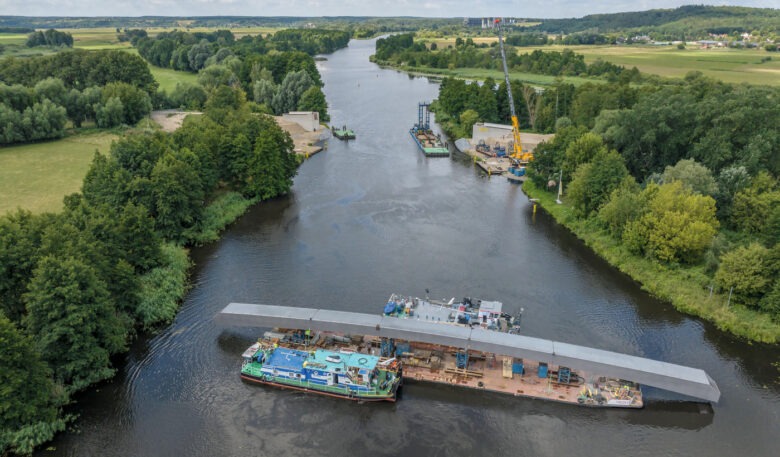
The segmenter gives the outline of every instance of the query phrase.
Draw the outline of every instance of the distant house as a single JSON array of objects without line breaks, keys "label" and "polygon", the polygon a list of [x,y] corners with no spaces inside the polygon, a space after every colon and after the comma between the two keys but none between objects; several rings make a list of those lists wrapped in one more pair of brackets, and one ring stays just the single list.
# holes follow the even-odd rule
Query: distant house
[{"label": "distant house", "polygon": [[310,132],[318,129],[320,124],[319,116],[319,112],[292,112],[281,115],[283,119],[296,123],[305,129],[305,130]]},{"label": "distant house", "polygon": [[723,41],[705,40],[701,40],[697,42],[701,47],[705,49],[713,47],[723,47],[725,46],[725,42]]}]

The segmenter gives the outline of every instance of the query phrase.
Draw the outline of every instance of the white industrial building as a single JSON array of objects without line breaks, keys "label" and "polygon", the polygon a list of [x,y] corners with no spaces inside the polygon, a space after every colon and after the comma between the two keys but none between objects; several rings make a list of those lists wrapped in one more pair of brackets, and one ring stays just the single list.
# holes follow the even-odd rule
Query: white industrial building
[{"label": "white industrial building", "polygon": [[320,124],[319,116],[319,112],[290,112],[282,115],[282,119],[298,124],[307,131],[310,132],[317,130]]},{"label": "white industrial building", "polygon": [[491,146],[498,142],[504,145],[513,140],[512,129],[512,125],[505,125],[489,123],[475,123],[472,130],[472,145],[477,145],[482,141]]}]

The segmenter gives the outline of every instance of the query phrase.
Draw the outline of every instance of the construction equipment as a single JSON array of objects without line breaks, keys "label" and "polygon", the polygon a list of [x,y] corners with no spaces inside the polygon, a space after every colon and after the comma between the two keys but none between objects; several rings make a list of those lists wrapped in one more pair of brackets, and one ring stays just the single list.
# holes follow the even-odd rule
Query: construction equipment
[{"label": "construction equipment", "polygon": [[506,56],[503,44],[503,39],[501,23],[501,19],[497,18],[494,25],[498,32],[499,44],[508,96],[511,115],[513,140],[512,151],[509,158],[517,160],[520,167],[525,167],[533,158],[533,152],[529,151],[522,152],[522,145],[520,137],[519,122],[515,111],[515,107],[511,88]]}]

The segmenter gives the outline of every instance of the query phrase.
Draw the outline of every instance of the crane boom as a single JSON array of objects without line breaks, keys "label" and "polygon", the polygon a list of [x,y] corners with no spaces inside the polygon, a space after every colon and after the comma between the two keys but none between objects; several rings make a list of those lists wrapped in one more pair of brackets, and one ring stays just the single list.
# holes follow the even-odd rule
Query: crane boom
[{"label": "crane boom", "polygon": [[509,156],[520,161],[521,165],[524,165],[534,158],[531,152],[523,153],[519,127],[519,122],[516,114],[514,101],[511,88],[506,56],[504,48],[501,23],[501,19],[495,19],[495,25],[498,30],[499,45],[506,85],[510,109],[512,125],[513,142],[513,151]]}]

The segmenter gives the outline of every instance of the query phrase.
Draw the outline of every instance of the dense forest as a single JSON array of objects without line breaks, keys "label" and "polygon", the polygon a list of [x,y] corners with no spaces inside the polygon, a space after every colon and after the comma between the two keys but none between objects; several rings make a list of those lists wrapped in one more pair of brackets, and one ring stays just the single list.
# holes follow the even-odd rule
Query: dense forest
[{"label": "dense forest", "polygon": [[66,32],[62,32],[53,29],[49,29],[44,31],[37,31],[30,34],[26,42],[26,46],[30,47],[41,46],[58,46],[73,47],[73,39],[72,35]]},{"label": "dense forest", "polygon": [[314,54],[333,51],[348,44],[349,34],[342,31],[307,29],[303,30],[282,30],[268,37],[258,36],[246,36],[236,41],[231,32],[224,30],[208,33],[193,33],[178,31],[161,33],[152,39],[142,31],[127,30],[122,34],[137,47],[140,55],[153,65],[191,72],[199,72],[199,87],[180,85],[170,96],[171,105],[199,110],[205,99],[205,91],[217,84],[228,84],[242,87],[256,105],[256,111],[278,114],[295,110],[318,111],[322,120],[328,121],[327,105],[321,89],[322,83],[313,58]]},{"label": "dense forest", "polygon": [[[501,57],[497,46],[490,47],[485,44],[477,46],[471,38],[457,38],[454,47],[440,50],[434,47],[428,48],[423,42],[414,42],[414,34],[400,34],[377,40],[376,53],[373,58],[376,63],[404,67],[425,67],[441,69],[470,68],[481,68],[501,70]],[[623,67],[600,60],[589,65],[585,63],[584,57],[567,48],[561,52],[535,50],[530,53],[517,54],[511,46],[507,46],[507,65],[511,71],[549,75],[576,76],[602,76],[613,79],[618,77],[627,69]],[[631,77],[638,77],[638,72],[630,72]]]},{"label": "dense forest", "polygon": [[[689,287],[704,290],[711,286],[731,296],[730,305],[757,312],[740,322],[725,324],[744,336],[772,342],[778,335],[765,331],[770,319],[780,324],[780,130],[780,89],[761,86],[725,84],[693,72],[683,80],[656,81],[633,88],[627,81],[576,87],[558,82],[529,103],[528,92],[521,82],[511,83],[518,113],[524,127],[534,127],[534,116],[537,130],[556,131],[554,140],[538,145],[529,173],[535,188],[545,189],[551,181],[554,190],[560,171],[564,176],[566,203],[572,207],[571,216],[595,232],[602,231],[626,251],[687,278]],[[479,120],[508,122],[506,87],[489,80],[481,84],[445,78],[435,105],[438,120],[457,136],[470,136],[470,126]]]},{"label": "dense forest", "polygon": [[66,124],[69,120],[74,127],[79,127],[85,122],[93,122],[99,127],[114,127],[122,124],[133,125],[150,112],[152,108],[151,98],[157,86],[146,64],[137,56],[121,51],[106,50],[97,52],[69,51],[49,56],[24,58],[7,58],[0,62],[0,82],[0,101],[0,145],[64,137]]}]

